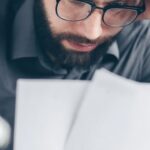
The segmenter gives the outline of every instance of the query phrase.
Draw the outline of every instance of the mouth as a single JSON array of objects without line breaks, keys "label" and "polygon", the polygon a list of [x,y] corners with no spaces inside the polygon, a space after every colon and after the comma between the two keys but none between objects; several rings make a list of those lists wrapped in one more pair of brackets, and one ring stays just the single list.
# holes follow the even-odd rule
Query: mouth
[{"label": "mouth", "polygon": [[93,44],[81,43],[69,40],[63,40],[62,43],[64,46],[75,51],[80,52],[89,52],[93,50],[97,47],[97,44]]}]

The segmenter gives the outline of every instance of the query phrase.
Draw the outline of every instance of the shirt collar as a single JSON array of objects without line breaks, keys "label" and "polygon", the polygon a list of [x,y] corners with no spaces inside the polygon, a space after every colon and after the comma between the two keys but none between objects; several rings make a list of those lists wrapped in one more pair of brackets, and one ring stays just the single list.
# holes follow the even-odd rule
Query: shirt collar
[{"label": "shirt collar", "polygon": [[17,12],[17,13],[14,19],[12,34],[11,53],[12,59],[22,58],[29,57],[36,57],[38,56],[37,51],[38,47],[39,49],[36,39],[34,24],[34,11],[33,13],[34,0],[25,0],[23,4],[22,4],[20,8]]},{"label": "shirt collar", "polygon": [[117,40],[115,40],[109,47],[107,52],[106,55],[110,55],[114,57],[118,60],[119,60],[120,56],[120,54]]}]

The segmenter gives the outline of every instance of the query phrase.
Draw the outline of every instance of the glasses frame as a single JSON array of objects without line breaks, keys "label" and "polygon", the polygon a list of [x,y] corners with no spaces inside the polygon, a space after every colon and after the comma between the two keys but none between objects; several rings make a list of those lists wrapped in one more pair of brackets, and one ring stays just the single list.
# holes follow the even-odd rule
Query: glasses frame
[{"label": "glasses frame", "polygon": [[[76,20],[68,20],[60,16],[58,12],[58,8],[59,2],[62,0],[56,0],[56,5],[55,10],[58,17],[63,20],[73,22],[81,21],[86,19],[93,13],[95,9],[98,9],[103,11],[102,16],[102,20],[105,25],[112,27],[123,27],[128,25],[132,23],[136,20],[138,16],[144,12],[146,7],[145,8],[145,4],[144,0],[141,1],[143,2],[142,6],[139,6],[129,5],[123,2],[113,2],[109,4],[104,7],[100,7],[96,5],[93,1],[89,0],[79,0],[77,1],[81,1],[81,2],[89,4],[91,6],[91,10],[89,14],[89,15],[82,19]],[[105,13],[109,10],[110,10],[115,8],[129,9],[135,11],[136,11],[137,15],[133,20],[134,21],[132,21],[127,24],[120,26],[112,26],[106,23],[104,19]]]}]

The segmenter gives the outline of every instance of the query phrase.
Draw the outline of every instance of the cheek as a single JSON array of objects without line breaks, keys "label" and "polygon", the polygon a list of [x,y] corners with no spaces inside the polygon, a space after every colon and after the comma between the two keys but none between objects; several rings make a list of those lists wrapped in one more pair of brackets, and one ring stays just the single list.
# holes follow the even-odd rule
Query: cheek
[{"label": "cheek", "polygon": [[102,25],[102,35],[106,37],[110,37],[114,36],[122,30],[122,28],[116,28],[118,27],[115,28],[104,25]]},{"label": "cheek", "polygon": [[55,12],[56,0],[43,0],[44,10],[45,8],[46,15],[49,21],[51,19],[52,20],[56,20],[57,18],[55,17],[57,17]]},{"label": "cheek", "polygon": [[43,0],[44,7],[46,14],[47,17],[49,22],[51,23],[51,26],[54,32],[56,33],[65,32],[72,31],[72,25],[70,25],[70,23],[59,18],[56,14],[55,8],[56,6],[56,0]]}]

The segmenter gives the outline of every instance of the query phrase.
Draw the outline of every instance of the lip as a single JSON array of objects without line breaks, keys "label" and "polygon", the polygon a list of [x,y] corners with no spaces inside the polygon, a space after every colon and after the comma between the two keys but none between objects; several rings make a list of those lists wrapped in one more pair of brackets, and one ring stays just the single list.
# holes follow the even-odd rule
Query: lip
[{"label": "lip", "polygon": [[63,43],[68,47],[76,51],[81,52],[89,52],[93,50],[97,47],[97,44],[92,44],[80,43],[72,41],[67,40],[66,39]]}]

